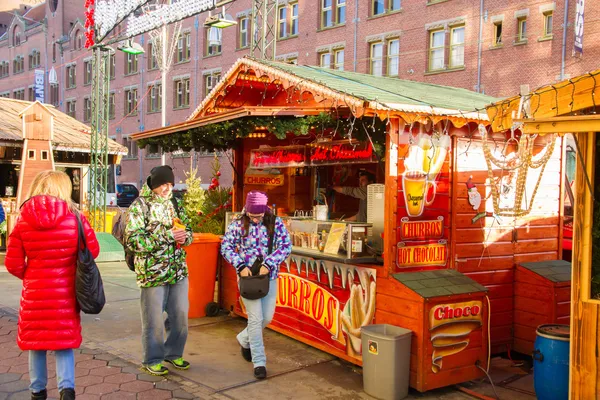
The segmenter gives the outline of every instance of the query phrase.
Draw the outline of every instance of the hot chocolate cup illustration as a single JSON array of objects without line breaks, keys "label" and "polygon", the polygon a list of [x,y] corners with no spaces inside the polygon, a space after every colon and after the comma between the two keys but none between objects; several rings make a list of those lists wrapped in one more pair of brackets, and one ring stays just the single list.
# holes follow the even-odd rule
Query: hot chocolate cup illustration
[{"label": "hot chocolate cup illustration", "polygon": [[[435,181],[428,181],[428,176],[423,170],[408,170],[403,173],[402,184],[403,190],[408,217],[417,217],[421,216],[426,206],[430,206],[433,202],[435,198],[437,187]],[[429,191],[429,187],[433,188],[431,199],[427,199]]]}]

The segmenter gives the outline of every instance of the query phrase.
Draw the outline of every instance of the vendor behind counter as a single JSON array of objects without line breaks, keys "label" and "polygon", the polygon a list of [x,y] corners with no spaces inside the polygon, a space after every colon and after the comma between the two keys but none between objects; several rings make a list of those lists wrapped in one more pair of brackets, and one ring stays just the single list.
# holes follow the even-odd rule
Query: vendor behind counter
[{"label": "vendor behind counter", "polygon": [[336,192],[341,194],[359,199],[359,204],[358,213],[353,216],[346,219],[348,221],[367,222],[367,186],[370,184],[375,183],[375,176],[371,173],[362,169],[359,173],[359,187],[345,186],[334,186],[332,189]]}]

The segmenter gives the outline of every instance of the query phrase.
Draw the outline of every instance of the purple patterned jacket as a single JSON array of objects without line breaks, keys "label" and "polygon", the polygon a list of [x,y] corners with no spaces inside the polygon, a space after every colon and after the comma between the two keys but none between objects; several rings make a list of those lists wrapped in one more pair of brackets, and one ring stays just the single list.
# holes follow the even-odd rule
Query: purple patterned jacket
[{"label": "purple patterned jacket", "polygon": [[268,254],[268,244],[269,236],[266,227],[261,223],[255,224],[251,222],[249,227],[250,233],[245,237],[243,237],[243,224],[241,219],[234,220],[228,227],[221,243],[221,254],[231,265],[235,267],[238,273],[245,267],[251,267],[258,256],[262,256],[264,260],[263,264],[269,268],[271,280],[278,278],[279,270],[280,265],[289,257],[292,247],[288,231],[281,219],[277,217],[275,222],[273,244],[273,250],[271,254]]}]

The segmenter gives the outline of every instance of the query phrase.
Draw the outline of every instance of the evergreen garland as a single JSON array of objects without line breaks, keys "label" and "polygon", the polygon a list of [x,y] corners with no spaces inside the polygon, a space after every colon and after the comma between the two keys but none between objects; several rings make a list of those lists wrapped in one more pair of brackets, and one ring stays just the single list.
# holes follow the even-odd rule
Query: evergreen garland
[{"label": "evergreen garland", "polygon": [[295,136],[306,136],[312,133],[335,130],[340,138],[347,138],[351,137],[366,142],[371,136],[376,154],[381,160],[385,153],[385,143],[386,121],[370,118],[359,119],[349,118],[338,118],[328,113],[320,113],[319,115],[302,117],[249,117],[230,120],[204,126],[177,133],[139,140],[138,147],[143,148],[150,144],[160,145],[164,151],[169,152],[180,150],[187,152],[193,150],[211,152],[225,151],[236,148],[240,139],[246,138],[258,128],[267,128],[270,134],[281,140]]}]

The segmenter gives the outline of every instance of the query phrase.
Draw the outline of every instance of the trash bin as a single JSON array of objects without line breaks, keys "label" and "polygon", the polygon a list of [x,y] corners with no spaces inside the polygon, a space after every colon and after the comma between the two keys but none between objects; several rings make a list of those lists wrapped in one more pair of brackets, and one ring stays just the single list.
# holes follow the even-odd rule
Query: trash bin
[{"label": "trash bin", "polygon": [[386,324],[378,324],[361,327],[363,368],[363,381],[364,391],[371,396],[384,400],[399,400],[405,398],[408,394],[410,369],[411,331],[407,329]]},{"label": "trash bin", "polygon": [[191,245],[185,248],[187,255],[186,260],[189,274],[188,278],[189,284],[189,307],[188,318],[198,318],[206,316],[206,306],[214,301],[216,276],[219,250],[221,240],[219,236],[206,233],[194,233],[194,239]]},{"label": "trash bin", "polygon": [[546,324],[538,327],[536,332],[537,336],[535,341],[533,355],[534,383],[534,387],[536,395],[539,400],[567,400],[569,397],[569,365],[570,343],[570,325]]}]

